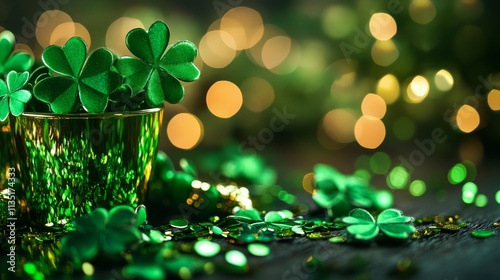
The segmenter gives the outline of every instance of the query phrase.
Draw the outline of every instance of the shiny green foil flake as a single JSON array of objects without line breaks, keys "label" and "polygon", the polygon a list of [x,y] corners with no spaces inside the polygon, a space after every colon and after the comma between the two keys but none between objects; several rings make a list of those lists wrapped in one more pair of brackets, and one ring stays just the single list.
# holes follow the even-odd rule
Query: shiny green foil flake
[{"label": "shiny green foil flake", "polygon": [[247,249],[251,255],[262,257],[267,256],[269,255],[271,251],[269,247],[267,245],[259,243],[252,243],[247,246]]},{"label": "shiny green foil flake", "polygon": [[82,114],[64,115],[26,113],[16,118],[13,130],[22,173],[20,177],[25,187],[22,193],[30,210],[30,219],[35,225],[60,224],[84,215],[98,207],[109,209],[118,205],[127,205],[135,207],[145,202],[146,194],[158,145],[158,138],[163,117],[163,110],[159,108],[120,114],[109,113],[99,114]]},{"label": "shiny green foil flake", "polygon": [[474,230],[476,231],[472,231],[471,234],[473,237],[480,238],[487,238],[492,236],[495,235],[495,232],[490,230]]},{"label": "shiny green foil flake", "polygon": [[221,251],[221,247],[218,243],[208,240],[203,239],[205,240],[199,240],[195,242],[194,247],[193,247],[195,252],[199,255],[205,257],[212,257],[216,255]]},{"label": "shiny green foil flake", "polygon": [[223,234],[223,230],[220,227],[216,226],[212,226],[211,229],[213,233],[214,234],[219,235]]},{"label": "shiny green foil flake", "polygon": [[278,237],[286,238],[287,237],[291,237],[295,235],[296,234],[304,234],[303,230],[301,233],[296,233],[297,229],[293,230],[293,228],[283,228],[275,231],[275,236]]},{"label": "shiny green foil flake", "polygon": [[241,252],[237,250],[230,250],[225,254],[225,258],[226,262],[235,266],[242,267],[243,267],[247,265],[247,259],[245,255]]}]

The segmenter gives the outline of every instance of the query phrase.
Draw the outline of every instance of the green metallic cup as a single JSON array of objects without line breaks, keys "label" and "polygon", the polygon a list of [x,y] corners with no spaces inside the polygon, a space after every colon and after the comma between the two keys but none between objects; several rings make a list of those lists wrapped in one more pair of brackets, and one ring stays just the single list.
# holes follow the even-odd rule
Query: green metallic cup
[{"label": "green metallic cup", "polygon": [[85,114],[67,114],[25,113],[15,119],[14,132],[20,166],[20,177],[23,184],[23,194],[30,212],[30,220],[32,224],[49,226],[65,223],[85,214],[98,207],[110,208],[117,205],[129,205],[135,207],[144,202],[156,155],[163,114],[163,108],[154,108],[145,110],[121,113]]},{"label": "green metallic cup", "polygon": [[15,148],[14,148],[12,136],[8,117],[4,122],[0,121],[0,190],[2,190],[4,184],[9,176],[8,177],[9,171],[8,173],[9,168],[13,167],[14,163],[14,154]]}]

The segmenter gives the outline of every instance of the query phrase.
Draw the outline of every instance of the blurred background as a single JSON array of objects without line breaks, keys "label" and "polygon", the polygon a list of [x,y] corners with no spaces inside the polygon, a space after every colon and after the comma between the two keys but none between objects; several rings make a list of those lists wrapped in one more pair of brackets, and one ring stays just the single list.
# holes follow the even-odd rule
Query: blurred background
[{"label": "blurred background", "polygon": [[[123,0],[103,1],[55,0],[23,1],[1,0],[0,5],[0,30],[8,29],[15,33],[19,49],[29,50],[39,61],[43,48],[51,44],[63,45],[72,36],[81,36],[92,50],[104,46],[121,55],[130,55],[124,43],[125,34],[135,27],[148,28],[154,21],[163,20],[171,27],[170,45],[180,40],[190,40],[198,46],[199,55],[195,62],[202,74],[199,81],[185,84],[186,96],[180,104],[166,106],[161,147],[175,162],[184,157],[192,159],[209,181],[217,180],[216,174],[227,160],[252,158],[251,164],[271,166],[273,171],[268,174],[256,167],[254,177],[267,175],[265,184],[279,183],[292,193],[312,192],[302,177],[317,163],[330,163],[345,173],[354,173],[369,180],[381,188],[403,189],[413,196],[421,196],[428,192],[442,195],[451,186],[473,181],[498,171],[500,148],[500,47],[498,1],[474,0],[440,1],[423,0],[287,1],[216,0],[204,1],[149,1]],[[464,202],[484,206],[489,201],[500,201],[500,179],[494,179],[476,189],[471,197],[463,197]],[[223,174],[231,173],[226,163]]]}]

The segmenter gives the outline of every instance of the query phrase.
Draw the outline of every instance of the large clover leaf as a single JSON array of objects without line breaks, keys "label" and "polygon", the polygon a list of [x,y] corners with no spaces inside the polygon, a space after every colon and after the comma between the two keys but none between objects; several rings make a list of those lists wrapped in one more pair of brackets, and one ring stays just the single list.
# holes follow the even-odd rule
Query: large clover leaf
[{"label": "large clover leaf", "polygon": [[344,217],[342,221],[349,225],[346,229],[349,234],[353,235],[355,239],[364,240],[369,240],[375,238],[381,230],[386,235],[390,237],[404,239],[409,237],[411,233],[415,232],[415,227],[409,223],[413,221],[412,217],[403,216],[402,212],[396,209],[389,209],[385,210],[379,214],[376,221],[368,211],[360,208],[356,208],[351,211],[348,217]]},{"label": "large clover leaf", "polygon": [[134,244],[139,242],[141,234],[136,225],[137,216],[132,207],[126,206],[117,206],[109,211],[99,207],[86,216],[77,219],[73,222],[75,227],[76,231],[64,236],[61,240],[63,251],[77,262],[89,261],[101,253],[108,258],[114,259],[120,256],[120,253],[124,251]]},{"label": "large clover leaf", "polygon": [[180,81],[190,82],[198,79],[200,74],[193,62],[197,54],[197,50],[194,44],[188,41],[182,41],[175,44],[165,53],[168,44],[170,33],[167,25],[161,21],[157,21],[151,25],[148,31],[140,28],[134,29],[129,32],[126,37],[126,43],[129,50],[138,58],[130,57],[123,57],[119,59],[116,64],[116,68],[125,78],[125,83],[131,87],[134,95],[145,88],[147,103],[151,106],[157,106],[161,104],[166,100],[170,103],[177,103],[181,101],[184,96],[184,89]]},{"label": "large clover leaf", "polygon": [[28,72],[24,72],[20,74],[14,71],[8,73],[6,81],[0,80],[0,121],[3,121],[8,118],[9,112],[14,116],[18,116],[23,113],[25,108],[25,104],[31,99],[31,93],[27,90],[22,89],[28,81],[29,77]]},{"label": "large clover leaf", "polygon": [[12,55],[16,43],[15,38],[12,32],[6,30],[0,33],[0,73],[2,75],[11,71],[15,71],[20,72],[27,71],[33,66],[34,62],[34,58],[28,53],[22,51],[16,52]]},{"label": "large clover leaf", "polygon": [[72,37],[62,48],[55,45],[51,45],[44,50],[42,57],[44,64],[52,71],[52,75],[41,80],[34,86],[34,95],[44,102],[49,103],[53,112],[58,113],[69,113],[78,108],[77,95],[85,111],[92,113],[99,113],[104,112],[108,102],[108,95],[118,89],[121,84],[122,80],[121,76],[116,72],[111,70],[114,58],[112,53],[108,50],[104,48],[97,49],[87,59],[87,47],[83,39],[76,37]]}]

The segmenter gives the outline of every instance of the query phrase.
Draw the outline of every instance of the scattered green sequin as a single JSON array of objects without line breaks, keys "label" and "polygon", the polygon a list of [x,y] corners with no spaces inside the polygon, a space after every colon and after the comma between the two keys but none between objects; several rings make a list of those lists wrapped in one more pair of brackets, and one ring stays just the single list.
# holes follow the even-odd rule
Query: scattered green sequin
[{"label": "scattered green sequin", "polygon": [[343,236],[334,236],[330,238],[329,237],[329,242],[334,243],[342,243],[346,242],[347,239]]},{"label": "scattered green sequin", "polygon": [[495,234],[494,231],[488,230],[475,230],[477,231],[472,231],[471,234],[473,237],[480,238],[485,238],[493,236]]},{"label": "scattered green sequin", "polygon": [[488,199],[486,195],[482,194],[478,194],[475,199],[475,205],[478,207],[485,207],[487,205],[488,201]]},{"label": "scattered green sequin", "polygon": [[236,266],[240,267],[244,267],[247,263],[247,259],[245,255],[241,252],[236,250],[229,250],[225,255],[225,260],[229,263]]},{"label": "scattered green sequin", "polygon": [[187,220],[183,219],[174,219],[170,220],[170,226],[174,227],[175,228],[183,229],[187,227],[189,224]]},{"label": "scattered green sequin", "polygon": [[451,184],[458,184],[464,181],[467,175],[467,170],[465,166],[461,163],[457,163],[449,170],[448,175],[448,179]]},{"label": "scattered green sequin", "polygon": [[439,233],[440,233],[441,230],[438,228],[433,227],[430,227],[426,228],[417,230],[413,233],[411,237],[414,239],[421,239],[425,237],[433,236]]},{"label": "scattered green sequin", "polygon": [[219,235],[223,234],[223,230],[220,227],[216,226],[212,226],[212,228],[211,229],[214,234]]},{"label": "scattered green sequin", "polygon": [[201,256],[206,257],[212,257],[216,255],[221,251],[221,246],[217,243],[209,240],[203,239],[205,240],[200,240],[195,243],[193,249],[194,247],[195,252]]},{"label": "scattered green sequin", "polygon": [[255,256],[262,256],[260,257],[266,256],[270,254],[270,249],[267,245],[259,243],[250,243],[247,248],[249,252],[250,253]]}]

